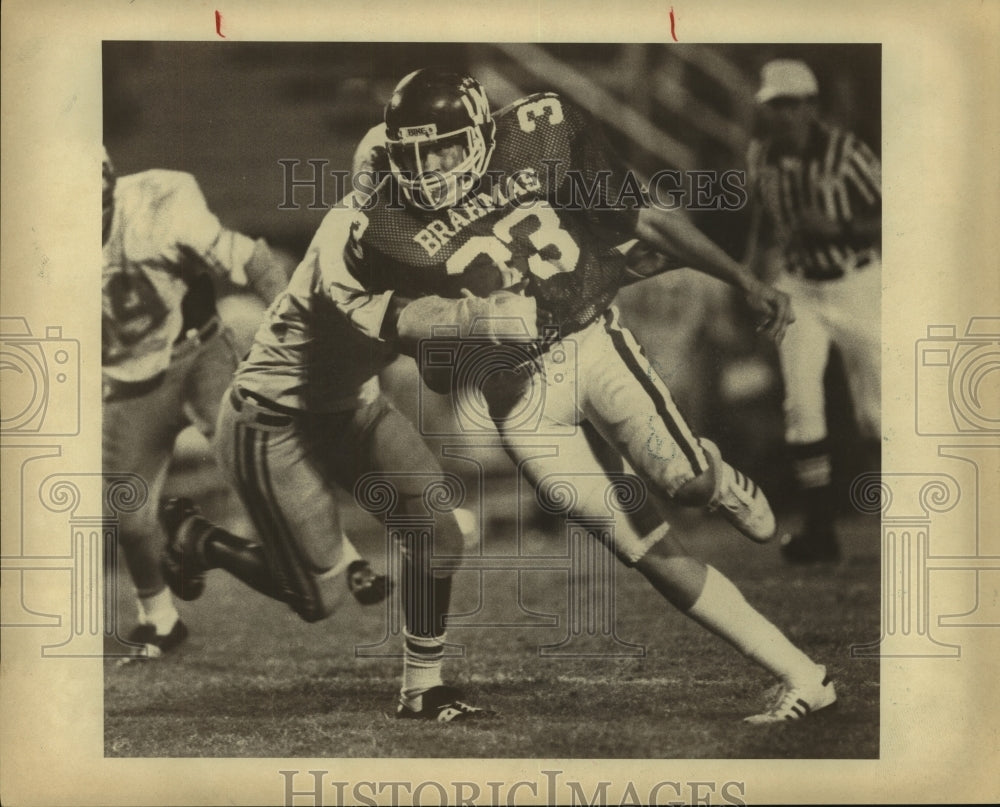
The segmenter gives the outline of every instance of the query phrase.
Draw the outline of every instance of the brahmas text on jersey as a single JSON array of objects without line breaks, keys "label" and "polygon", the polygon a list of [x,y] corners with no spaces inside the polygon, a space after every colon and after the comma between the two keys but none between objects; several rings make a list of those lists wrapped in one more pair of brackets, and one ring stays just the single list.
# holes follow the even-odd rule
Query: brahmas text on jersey
[{"label": "brahmas text on jersey", "polygon": [[[330,248],[341,251],[324,264],[324,277],[333,298],[363,330],[377,337],[386,301],[381,295],[393,291],[407,298],[430,294],[456,298],[464,288],[480,295],[524,281],[526,292],[536,297],[542,324],[558,325],[564,336],[585,326],[606,308],[620,285],[624,258],[614,247],[632,236],[645,192],[605,143],[594,123],[576,106],[554,94],[538,94],[517,102],[496,113],[496,146],[483,181],[455,207],[434,211],[402,204],[398,185],[390,175],[366,198],[347,199],[347,207],[332,211],[327,216],[348,221],[349,237]],[[346,225],[330,225],[329,231],[342,237]]]},{"label": "brahmas text on jersey", "polygon": [[115,186],[113,218],[103,253],[102,286],[102,361],[104,374],[121,381],[142,381],[154,376],[169,366],[173,344],[181,332],[184,320],[181,302],[195,279],[206,272],[230,276],[237,284],[246,284],[245,267],[254,250],[252,239],[222,227],[217,217],[211,212],[194,178],[189,173],[161,170],[151,170],[119,178]]}]

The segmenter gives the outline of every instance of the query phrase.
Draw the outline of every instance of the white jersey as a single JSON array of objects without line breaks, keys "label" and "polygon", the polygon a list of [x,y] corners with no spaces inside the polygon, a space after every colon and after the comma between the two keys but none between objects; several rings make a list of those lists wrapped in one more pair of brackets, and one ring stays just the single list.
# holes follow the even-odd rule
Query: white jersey
[{"label": "white jersey", "polygon": [[237,284],[246,285],[245,267],[254,252],[254,240],[223,227],[207,205],[194,177],[186,173],[163,170],[151,170],[119,178],[115,186],[113,219],[103,251],[102,298],[103,372],[109,377],[126,383],[146,380],[165,370],[170,364],[172,348],[183,327],[181,303],[193,278],[207,270],[219,276],[227,275]]},{"label": "white jersey", "polygon": [[344,248],[356,216],[349,198],[347,204],[329,211],[284,292],[275,299],[255,337],[254,344],[236,374],[236,384],[283,407],[316,412],[345,411],[372,402],[380,392],[377,374],[396,357],[395,347],[380,338],[380,329],[390,295],[366,293],[349,273],[344,260]]}]

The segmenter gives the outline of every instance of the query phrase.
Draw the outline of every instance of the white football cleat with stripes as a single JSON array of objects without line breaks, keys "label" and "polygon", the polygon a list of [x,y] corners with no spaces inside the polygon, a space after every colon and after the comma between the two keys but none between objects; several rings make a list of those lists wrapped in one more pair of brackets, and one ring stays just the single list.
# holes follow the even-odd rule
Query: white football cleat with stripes
[{"label": "white football cleat with stripes", "polygon": [[700,442],[711,462],[716,476],[716,489],[708,508],[710,512],[719,511],[724,518],[745,536],[758,543],[766,543],[774,537],[777,531],[777,523],[766,497],[760,487],[750,478],[724,461],[718,448],[711,440],[701,437]]},{"label": "white football cleat with stripes", "polygon": [[817,711],[834,705],[837,700],[834,684],[826,674],[825,668],[821,668],[820,680],[812,687],[789,687],[785,685],[779,686],[772,706],[765,712],[744,718],[744,722],[757,725],[779,723],[799,720]]}]

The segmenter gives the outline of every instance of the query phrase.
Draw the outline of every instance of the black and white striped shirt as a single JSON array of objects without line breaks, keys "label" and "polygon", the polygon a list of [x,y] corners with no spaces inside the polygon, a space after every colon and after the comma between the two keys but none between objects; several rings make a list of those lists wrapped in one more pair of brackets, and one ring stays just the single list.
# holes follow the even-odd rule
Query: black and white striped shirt
[{"label": "black and white striped shirt", "polygon": [[[854,267],[866,264],[879,247],[868,238],[850,233],[850,224],[856,217],[878,215],[881,209],[881,167],[878,159],[868,146],[849,132],[817,122],[813,124],[805,151],[797,155],[779,154],[769,141],[752,140],[748,150],[748,164],[750,187],[770,220],[778,243],[783,246],[787,271],[797,275],[820,280],[839,278]],[[819,215],[840,225],[841,234],[832,238],[802,233],[800,223],[803,212],[810,209]]]}]

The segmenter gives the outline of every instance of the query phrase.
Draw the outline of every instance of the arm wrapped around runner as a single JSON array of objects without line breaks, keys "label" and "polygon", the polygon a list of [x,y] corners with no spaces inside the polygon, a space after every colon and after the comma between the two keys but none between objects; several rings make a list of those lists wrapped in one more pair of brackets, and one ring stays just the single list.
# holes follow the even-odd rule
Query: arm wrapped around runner
[{"label": "arm wrapped around runner", "polygon": [[415,344],[422,340],[444,336],[487,339],[499,343],[507,339],[537,339],[537,308],[534,298],[503,290],[495,292],[486,297],[479,297],[463,291],[465,296],[455,299],[430,296],[419,298],[411,302],[400,312],[397,324],[398,337],[405,343]]},{"label": "arm wrapped around runner", "polygon": [[617,249],[625,255],[625,264],[621,286],[625,286],[681,268],[685,265],[682,261],[672,259],[654,249],[642,241],[634,240],[621,245]]}]

